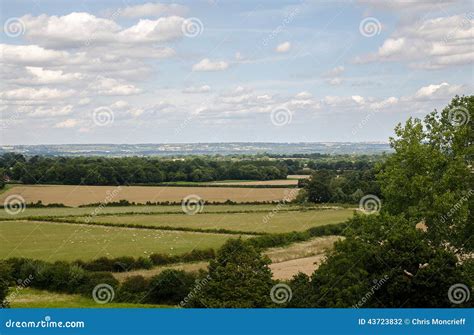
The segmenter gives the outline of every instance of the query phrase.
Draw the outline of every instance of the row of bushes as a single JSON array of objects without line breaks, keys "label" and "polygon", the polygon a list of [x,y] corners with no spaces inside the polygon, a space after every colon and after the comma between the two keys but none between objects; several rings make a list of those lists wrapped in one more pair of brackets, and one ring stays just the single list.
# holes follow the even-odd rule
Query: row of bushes
[{"label": "row of bushes", "polygon": [[252,238],[247,240],[251,245],[260,249],[264,249],[274,247],[279,247],[288,245],[293,243],[306,241],[312,238],[316,237],[332,235],[343,235],[344,231],[348,226],[349,222],[333,224],[323,226],[313,227],[305,231],[299,232],[295,232],[275,234],[268,234]]},{"label": "row of bushes", "polygon": [[136,258],[127,256],[115,258],[102,257],[91,261],[75,261],[74,264],[86,270],[91,271],[127,272],[128,271],[140,269],[149,269],[155,266],[172,264],[177,263],[184,263],[210,260],[215,257],[215,250],[208,248],[210,249],[195,250],[179,255],[157,254],[152,254],[147,257],[140,257]]},{"label": "row of bushes", "polygon": [[[106,207],[113,207],[136,206],[181,206],[183,201],[170,201],[152,202],[148,201],[145,203],[137,203],[123,199],[118,201],[113,202],[101,203],[92,203],[78,206],[81,207],[99,207],[97,206]],[[277,204],[281,201],[258,201],[240,202],[236,202],[229,199],[223,202],[212,201],[202,200],[200,204],[207,205],[260,205],[273,204]]]},{"label": "row of bushes", "polygon": [[[13,258],[0,263],[0,302],[3,307],[8,307],[8,302],[4,301],[8,287],[17,285],[55,292],[73,294],[79,294],[91,298],[96,287],[101,287],[105,284],[109,285],[112,291],[110,297],[114,296],[114,301],[132,303],[142,303],[175,305],[180,303],[188,294],[199,280],[206,277],[205,271],[187,273],[181,270],[168,269],[155,276],[147,279],[142,276],[133,276],[128,278],[121,284],[109,272],[94,272],[88,271],[77,265],[65,262],[48,263],[43,261],[18,258]],[[100,295],[95,298],[101,299]]]}]

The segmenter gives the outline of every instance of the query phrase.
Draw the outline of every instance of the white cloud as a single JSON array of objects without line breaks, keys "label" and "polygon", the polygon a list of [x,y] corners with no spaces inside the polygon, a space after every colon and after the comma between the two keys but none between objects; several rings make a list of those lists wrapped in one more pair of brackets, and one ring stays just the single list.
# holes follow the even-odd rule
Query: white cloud
[{"label": "white cloud", "polygon": [[291,48],[291,43],[287,41],[286,42],[279,44],[276,48],[276,52],[280,53],[284,53],[288,52]]},{"label": "white cloud", "polygon": [[208,85],[204,85],[200,86],[194,86],[185,88],[182,92],[185,93],[192,93],[190,94],[199,93],[206,93],[211,91],[211,87]]},{"label": "white cloud", "polygon": [[79,120],[75,119],[67,119],[67,120],[60,122],[57,123],[53,126],[56,128],[71,128],[75,127],[79,124]]},{"label": "white cloud", "polygon": [[138,5],[125,7],[120,9],[116,11],[120,16],[131,18],[142,17],[157,17],[165,15],[174,15],[183,16],[187,14],[188,8],[185,6],[177,4],[148,3]]},{"label": "white cloud", "polygon": [[71,114],[73,110],[73,106],[71,105],[67,105],[65,106],[51,106],[47,107],[41,106],[28,113],[29,116],[36,117],[51,117],[69,115]]},{"label": "white cloud", "polygon": [[57,62],[66,60],[69,55],[67,52],[63,51],[50,50],[36,45],[16,45],[0,44],[0,62],[4,63],[13,64],[26,64],[30,65]]},{"label": "white cloud", "polygon": [[20,18],[27,28],[25,31],[25,37],[29,40],[31,40],[46,46],[61,47],[80,47],[92,39],[98,42],[105,42],[113,40],[116,32],[120,31],[121,27],[111,20],[96,17],[88,13],[82,12],[74,12],[67,15],[61,16],[49,16],[44,14],[36,17],[29,15],[24,16]]},{"label": "white cloud", "polygon": [[67,90],[65,91],[57,89],[45,88],[47,87],[37,89],[28,87],[21,88],[5,91],[0,93],[0,97],[7,100],[48,100],[63,99],[69,97],[74,94],[74,90]]},{"label": "white cloud", "polygon": [[339,77],[345,71],[345,67],[343,66],[337,66],[332,69],[324,74],[323,77],[327,78],[326,79],[326,83],[330,84],[332,86],[337,86],[343,83],[343,79]]},{"label": "white cloud", "polygon": [[199,62],[193,65],[193,71],[219,71],[226,70],[229,66],[228,62],[222,61],[212,61],[208,58],[204,58]]},{"label": "white cloud", "polygon": [[340,75],[345,71],[345,67],[343,66],[337,66],[332,69],[325,74],[326,77],[336,77]]},{"label": "white cloud", "polygon": [[80,80],[84,78],[83,74],[77,73],[65,73],[61,70],[47,70],[41,67],[26,67],[27,71],[34,76],[33,83],[42,84],[55,84],[68,82],[76,80]]},{"label": "white cloud", "polygon": [[356,63],[365,63],[379,61],[396,61],[407,62],[411,67],[427,69],[438,69],[456,65],[465,65],[474,63],[474,51],[472,47],[474,43],[474,27],[472,23],[472,18],[467,15],[459,15],[429,19],[421,22],[411,22],[399,28],[388,38],[383,43],[376,52],[368,54],[364,56],[356,58]]},{"label": "white cloud", "polygon": [[177,16],[169,16],[171,17],[166,17],[155,20],[141,20],[135,25],[120,32],[119,37],[120,42],[127,43],[136,42],[140,43],[147,42],[160,42],[169,41],[183,36],[182,29],[182,25],[185,19]]},{"label": "white cloud", "polygon": [[439,84],[432,84],[421,88],[415,93],[414,98],[417,99],[422,99],[437,98],[435,97],[441,98],[445,98],[453,95],[460,92],[462,85],[451,85],[445,82]]},{"label": "white cloud", "polygon": [[125,83],[127,82],[117,80],[113,78],[99,77],[96,81],[91,84],[89,88],[90,88],[91,93],[95,93],[101,95],[121,96],[122,95],[132,95],[140,93],[142,89],[136,88],[133,84]]},{"label": "white cloud", "polygon": [[115,102],[110,106],[113,109],[111,110],[119,109],[123,109],[129,107],[129,103],[123,100],[119,100]]}]

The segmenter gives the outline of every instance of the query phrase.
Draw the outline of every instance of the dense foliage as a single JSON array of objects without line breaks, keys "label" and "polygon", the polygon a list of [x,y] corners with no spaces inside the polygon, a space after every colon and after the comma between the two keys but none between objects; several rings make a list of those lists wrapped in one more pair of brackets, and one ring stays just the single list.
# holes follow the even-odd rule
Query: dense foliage
[{"label": "dense foliage", "polygon": [[285,165],[278,161],[260,160],[243,160],[239,161],[206,159],[202,158],[184,159],[177,160],[143,157],[125,157],[121,158],[89,157],[50,157],[36,156],[28,158],[18,154],[7,153],[0,157],[0,168],[5,169],[5,174],[9,179],[30,184],[75,184],[98,185],[113,185],[159,183],[177,181],[191,181],[196,182],[231,179],[242,180],[262,180],[285,179],[288,171]]},{"label": "dense foliage", "polygon": [[358,203],[362,196],[369,194],[380,196],[380,188],[375,177],[375,168],[369,168],[361,171],[320,170],[313,172],[309,180],[300,180],[300,187],[304,188],[303,192],[299,197],[299,201],[307,201],[315,203]]},{"label": "dense foliage", "polygon": [[273,285],[272,274],[268,266],[271,262],[269,258],[261,255],[259,251],[249,244],[240,239],[229,239],[218,252],[216,258],[210,262],[209,269],[209,281],[196,295],[190,306],[195,307],[222,308],[249,308],[268,307],[271,303],[269,293]]}]

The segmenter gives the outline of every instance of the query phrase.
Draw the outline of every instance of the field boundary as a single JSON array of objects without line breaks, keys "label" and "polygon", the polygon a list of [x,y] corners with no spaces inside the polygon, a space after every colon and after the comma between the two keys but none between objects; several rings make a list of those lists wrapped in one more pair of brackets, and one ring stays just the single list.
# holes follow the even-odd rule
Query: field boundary
[{"label": "field boundary", "polygon": [[200,229],[184,227],[156,226],[137,224],[130,224],[99,222],[86,222],[74,220],[67,220],[55,217],[54,218],[42,217],[25,217],[27,218],[10,219],[0,218],[0,222],[18,221],[33,222],[43,222],[57,224],[70,224],[90,226],[99,226],[120,228],[133,229],[158,230],[165,231],[179,231],[209,234],[243,235],[250,235],[255,236],[268,235],[269,233],[249,231],[230,230],[225,228],[213,229]]}]

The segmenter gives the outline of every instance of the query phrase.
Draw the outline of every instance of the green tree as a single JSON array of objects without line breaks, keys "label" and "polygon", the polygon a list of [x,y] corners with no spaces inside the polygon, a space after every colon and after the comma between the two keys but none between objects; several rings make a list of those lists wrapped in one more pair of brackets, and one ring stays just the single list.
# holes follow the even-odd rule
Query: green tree
[{"label": "green tree", "polygon": [[400,123],[395,130],[395,137],[390,139],[391,145],[395,151],[380,168],[377,177],[380,183],[384,200],[383,210],[395,215],[401,213],[415,223],[424,220],[428,228],[428,235],[432,241],[440,245],[447,243],[460,249],[459,252],[472,251],[474,247],[474,229],[472,208],[474,208],[474,177],[472,165],[474,154],[473,142],[474,138],[473,124],[474,120],[474,96],[464,97],[455,97],[441,113],[434,111],[423,120],[410,118],[403,127]]},{"label": "green tree", "polygon": [[147,298],[149,302],[157,304],[168,304],[173,305],[177,304],[186,297],[186,296],[193,287],[196,276],[181,270],[168,269],[151,278],[149,286],[150,290]]},{"label": "green tree", "polygon": [[12,281],[11,274],[12,270],[10,265],[3,261],[0,261],[0,307],[6,307],[7,305],[6,298],[8,294],[9,286],[10,282]]},{"label": "green tree", "polygon": [[[427,307],[450,307],[457,306],[450,301],[448,293],[451,286],[460,283],[469,288],[473,285],[472,273],[459,262],[454,252],[432,245],[423,231],[417,230],[405,217],[383,214],[379,216],[356,216],[352,221],[345,240],[338,242],[326,261],[312,275],[313,294],[311,300],[311,307]],[[465,301],[463,307],[472,306],[472,301]]]},{"label": "green tree", "polygon": [[217,253],[216,258],[210,262],[209,269],[209,274],[210,280],[195,297],[193,305],[198,307],[221,308],[251,308],[266,307],[271,305],[270,292],[273,284],[271,271],[268,266],[270,262],[269,258],[260,254],[254,247],[245,242],[240,239],[229,239]]}]

